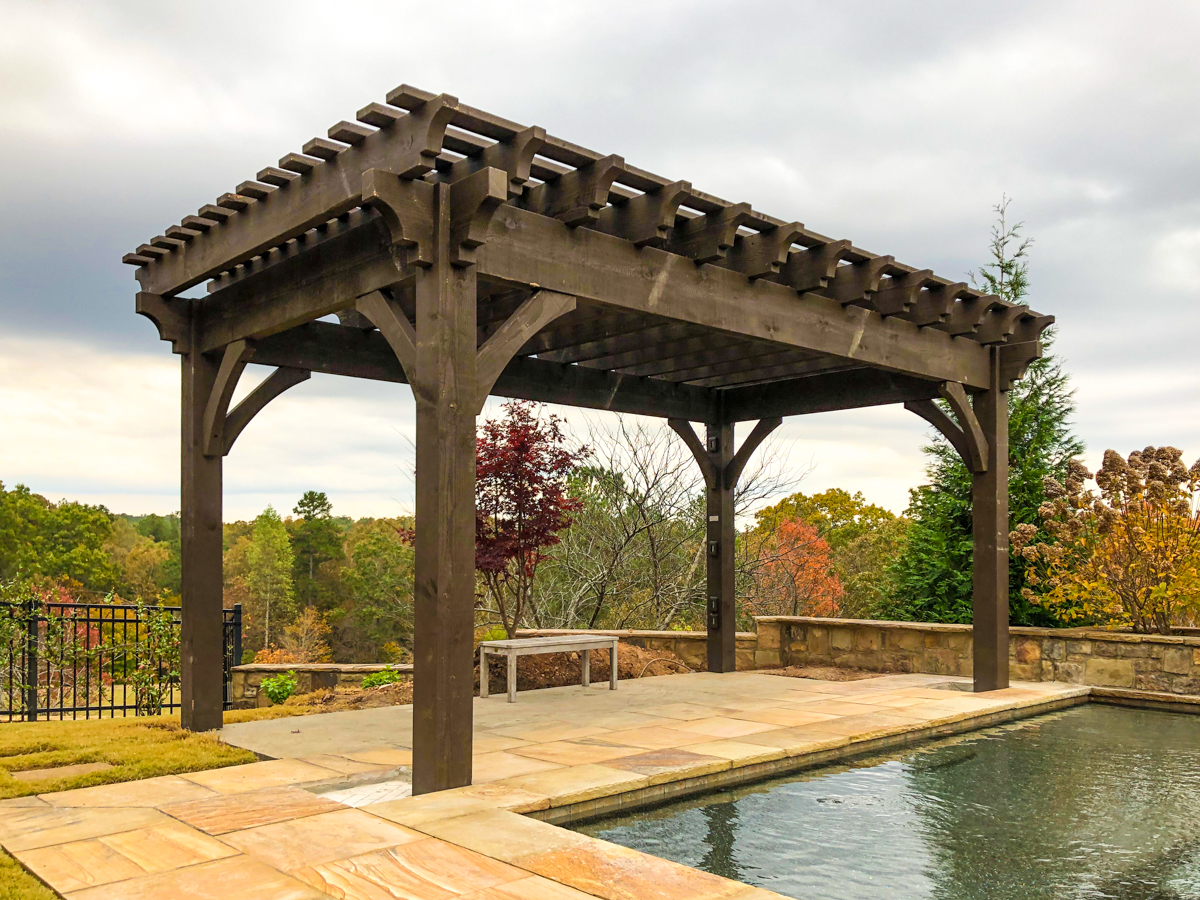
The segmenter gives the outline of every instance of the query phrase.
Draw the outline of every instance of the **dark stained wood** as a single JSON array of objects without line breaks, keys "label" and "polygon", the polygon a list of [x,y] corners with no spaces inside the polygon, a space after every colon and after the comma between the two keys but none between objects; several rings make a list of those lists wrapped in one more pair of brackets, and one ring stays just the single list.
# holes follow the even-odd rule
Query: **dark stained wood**
[{"label": "dark stained wood", "polygon": [[778,417],[758,421],[738,452],[734,452],[734,425],[718,416],[707,424],[705,441],[701,442],[690,421],[674,418],[668,420],[670,427],[682,438],[701,470],[706,486],[706,596],[707,671],[712,672],[732,672],[736,670],[735,502],[735,493],[738,481],[750,457],[762,442],[783,420]]},{"label": "dark stained wood", "polygon": [[588,230],[574,230],[529,211],[506,205],[497,210],[487,242],[478,251],[480,274],[510,285],[537,285],[624,310],[659,315],[745,337],[763,339],[913,375],[979,387],[986,383],[987,351],[973,341],[952,341],[946,333],[919,328],[899,318],[885,319],[861,307],[843,308],[837,301],[810,293],[798,296],[790,288],[763,280],[748,282],[744,275],[716,267],[699,268],[686,259],[651,247],[639,249],[615,237]]},{"label": "dark stained wood", "polygon": [[[712,407],[714,392],[647,378],[640,378],[535,359],[517,358],[508,363],[491,392],[499,396],[649,416],[674,416],[703,421]],[[316,321],[256,342],[251,363],[273,366],[290,365],[315,372],[407,384],[409,380],[381,333]]]},{"label": "dark stained wood", "polygon": [[181,568],[184,574],[181,587],[181,723],[186,730],[207,731],[223,727],[223,679],[222,476],[222,455],[205,456],[204,412],[217,380],[219,364],[213,357],[189,349],[182,354]]},{"label": "dark stained wood", "polygon": [[277,368],[262,382],[231,410],[227,413],[223,433],[222,455],[228,455],[238,437],[251,420],[271,401],[290,388],[309,379],[311,374],[308,370],[285,366]]},{"label": "dark stained wood", "polygon": [[575,309],[576,299],[571,296],[545,290],[539,290],[526,300],[514,311],[500,328],[493,333],[477,351],[476,370],[476,404],[473,412],[478,414],[503,371],[520,348],[545,325]]},{"label": "dark stained wood", "polygon": [[413,792],[417,794],[471,784],[474,598],[476,323],[475,268],[451,266],[451,186],[442,184],[435,187],[432,264],[418,271],[416,283],[416,364],[412,382],[417,414],[415,522]]},{"label": "dark stained wood", "polygon": [[989,468],[972,476],[973,544],[973,677],[975,691],[998,690],[1009,687],[1009,547],[1008,482],[1009,460],[1008,435],[1008,395],[1000,389],[999,352],[993,351],[991,389],[975,395],[973,408],[988,446]]},{"label": "dark stained wood", "polygon": [[224,428],[229,405],[236,387],[253,351],[247,341],[241,340],[232,343],[225,348],[213,388],[208,397],[204,412],[204,434],[203,451],[205,456],[225,455]]},{"label": "dark stained wood", "polygon": [[800,415],[899,403],[920,399],[931,399],[939,396],[940,383],[882,371],[865,368],[829,374],[821,374],[763,385],[726,389],[719,392],[727,415],[733,422],[767,417]]}]

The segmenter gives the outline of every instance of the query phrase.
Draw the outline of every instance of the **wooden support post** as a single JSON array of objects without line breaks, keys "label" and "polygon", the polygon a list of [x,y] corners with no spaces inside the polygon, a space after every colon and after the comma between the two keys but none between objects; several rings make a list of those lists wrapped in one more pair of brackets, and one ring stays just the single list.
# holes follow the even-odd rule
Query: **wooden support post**
[{"label": "wooden support post", "polygon": [[752,453],[771,432],[781,424],[782,418],[761,419],[738,450],[734,452],[734,428],[732,420],[718,416],[706,425],[706,442],[701,443],[690,422],[678,419],[668,419],[669,426],[683,439],[701,468],[706,486],[706,535],[705,550],[707,561],[706,613],[707,649],[707,665],[710,672],[732,672],[736,670],[736,598],[734,574],[735,524],[735,490],[741,474]]},{"label": "wooden support post", "polygon": [[973,667],[974,688],[977,692],[1003,689],[1009,686],[1009,624],[1008,405],[1007,393],[1001,389],[1000,352],[993,348],[991,388],[974,396],[973,411],[988,447],[986,470],[973,472],[972,486],[973,518]]},{"label": "wooden support post", "polygon": [[413,792],[417,794],[471,784],[474,590],[476,358],[476,269],[451,265],[450,185],[435,186],[431,265],[418,271],[416,282],[416,365],[409,375],[416,403],[416,513],[413,766]]},{"label": "wooden support post", "polygon": [[731,422],[715,422],[706,424],[706,449],[717,473],[706,491],[706,531],[707,579],[706,602],[707,658],[708,671],[722,673],[736,671],[736,603],[734,573],[735,528],[734,523],[734,484],[723,477],[733,459],[734,427]]},{"label": "wooden support post", "polygon": [[906,402],[905,407],[933,424],[959,453],[972,477],[973,551],[973,690],[980,692],[1006,688],[1009,683],[1009,671],[1008,416],[1007,390],[1010,385],[1005,354],[997,347],[990,351],[990,388],[975,395],[970,404],[962,384],[944,383],[939,392],[954,414],[954,419],[928,398]]},{"label": "wooden support post", "polygon": [[217,383],[220,360],[190,349],[182,355],[181,589],[181,726],[190,731],[207,731],[223,727],[222,518],[222,454],[206,455],[205,411]]}]

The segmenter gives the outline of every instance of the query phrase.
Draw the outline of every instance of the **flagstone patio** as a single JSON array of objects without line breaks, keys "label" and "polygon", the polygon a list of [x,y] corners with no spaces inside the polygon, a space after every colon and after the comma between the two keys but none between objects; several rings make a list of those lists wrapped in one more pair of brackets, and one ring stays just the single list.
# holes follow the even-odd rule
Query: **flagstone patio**
[{"label": "flagstone patio", "polygon": [[899,742],[960,731],[1085,700],[1089,688],[1053,683],[1024,684],[980,695],[952,689],[962,679],[906,674],[835,684],[748,672],[664,676],[622,683],[615,693],[600,685],[522,693],[514,705],[499,697],[474,701],[474,783],[468,787],[415,797],[405,796],[412,730],[411,707],[386,708],[240,724],[223,729],[223,739],[276,758],[253,764],[0,802],[0,845],[69,900],[204,898],[271,900],[411,898],[415,900],[640,900],[658,898],[762,900],[778,895],[597,840],[550,823],[785,771]]}]

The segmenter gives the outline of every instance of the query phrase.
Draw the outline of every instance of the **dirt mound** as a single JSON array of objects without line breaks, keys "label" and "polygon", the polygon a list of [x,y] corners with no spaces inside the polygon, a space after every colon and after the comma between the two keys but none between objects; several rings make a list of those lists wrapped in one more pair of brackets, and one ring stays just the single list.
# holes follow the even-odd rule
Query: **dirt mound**
[{"label": "dirt mound", "polygon": [[[518,657],[517,665],[517,687],[519,691],[580,684],[582,675],[582,660],[579,652],[569,652]],[[690,671],[677,656],[666,650],[647,650],[620,642],[618,646],[618,678],[623,679],[685,673]],[[489,661],[489,693],[504,693],[507,689],[507,664],[504,658],[490,656]],[[592,683],[609,680],[609,654],[607,650],[592,651],[590,669]],[[475,678],[478,685],[478,662],[475,668]]]},{"label": "dirt mound", "polygon": [[881,677],[887,673],[878,672],[852,668],[847,668],[812,666],[792,666],[784,668],[760,670],[761,674],[767,674],[836,682],[842,682]]},{"label": "dirt mound", "polygon": [[363,709],[411,704],[413,693],[412,680],[367,689],[352,687],[319,690],[311,693],[293,696],[286,701],[285,705],[305,708],[305,713],[313,713]]}]

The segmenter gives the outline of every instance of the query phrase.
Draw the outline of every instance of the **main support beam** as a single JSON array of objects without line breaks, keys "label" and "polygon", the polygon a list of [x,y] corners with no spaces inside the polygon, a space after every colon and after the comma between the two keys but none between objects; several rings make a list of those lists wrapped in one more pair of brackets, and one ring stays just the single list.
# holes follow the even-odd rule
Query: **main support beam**
[{"label": "main support beam", "polygon": [[1009,456],[1008,395],[1002,389],[1000,352],[993,350],[991,386],[974,397],[973,410],[988,449],[986,471],[972,473],[973,526],[973,674],[975,691],[1002,690],[1009,685],[1009,533],[1008,490]]},{"label": "main support beam", "polygon": [[480,276],[517,287],[534,284],[627,311],[653,314],[743,337],[762,339],[923,378],[961,383],[974,388],[987,387],[988,349],[971,340],[956,340],[947,334],[854,306],[843,308],[839,301],[811,293],[800,294],[785,285],[748,280],[747,275],[716,266],[697,266],[693,260],[650,247],[638,248],[616,237],[584,229],[570,229],[561,222],[508,204],[497,210],[477,259]]},{"label": "main support beam", "polygon": [[[653,379],[629,376],[531,358],[517,357],[506,365],[491,391],[498,396],[642,415],[705,421],[715,401],[713,391]],[[295,367],[323,373],[408,384],[404,370],[380,332],[315,321],[256,342],[251,363]]]},{"label": "main support beam", "polygon": [[760,420],[738,450],[734,453],[734,424],[730,421],[717,418],[706,424],[706,440],[702,444],[689,421],[672,418],[668,424],[684,441],[700,466],[706,485],[706,599],[707,665],[709,672],[732,672],[736,670],[736,599],[734,553],[736,536],[734,502],[736,485],[749,458],[761,443],[783,421],[778,418]]}]

